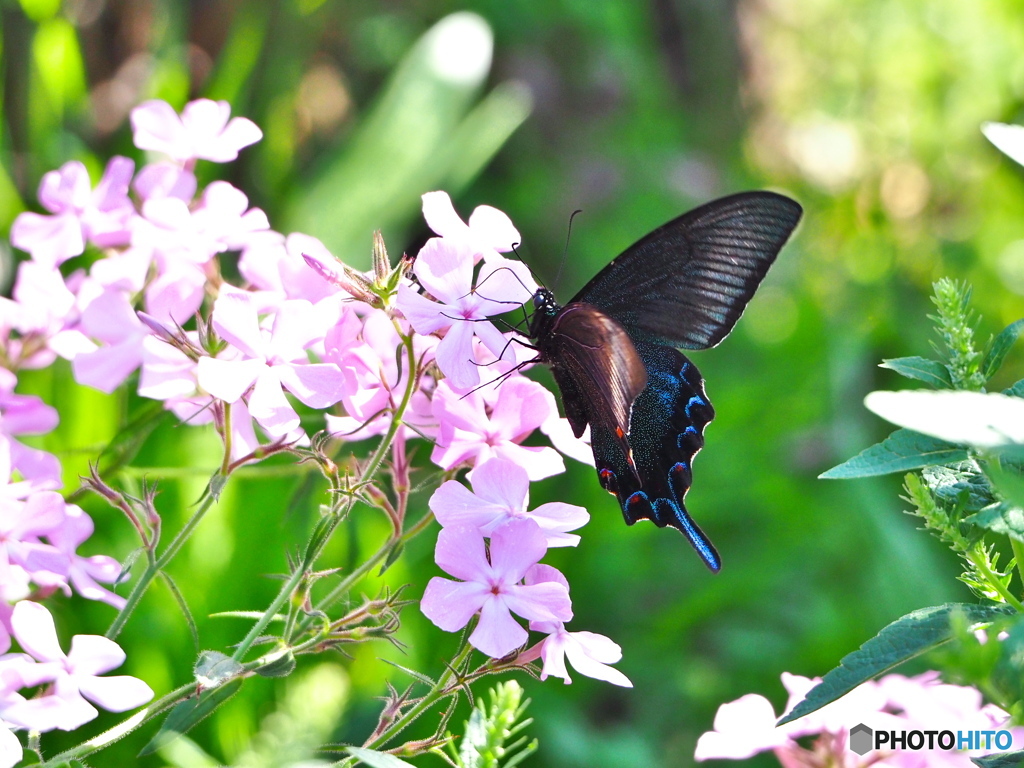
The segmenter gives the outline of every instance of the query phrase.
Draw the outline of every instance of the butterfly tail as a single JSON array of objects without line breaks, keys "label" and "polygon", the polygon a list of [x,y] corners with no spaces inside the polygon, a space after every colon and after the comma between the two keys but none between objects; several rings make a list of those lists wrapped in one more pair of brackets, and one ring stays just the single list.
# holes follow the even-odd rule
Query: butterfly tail
[{"label": "butterfly tail", "polygon": [[681,531],[709,569],[716,574],[722,568],[722,561],[716,549],[709,539],[695,522],[681,502],[676,502],[670,499],[664,498],[658,500],[656,513],[664,522],[663,524],[673,527]]}]

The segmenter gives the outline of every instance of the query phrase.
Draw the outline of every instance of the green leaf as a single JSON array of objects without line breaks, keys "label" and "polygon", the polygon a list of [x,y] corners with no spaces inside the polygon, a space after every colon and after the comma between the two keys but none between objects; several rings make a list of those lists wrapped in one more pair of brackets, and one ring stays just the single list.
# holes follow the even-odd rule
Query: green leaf
[{"label": "green leaf", "polygon": [[182,702],[173,708],[157,733],[141,751],[139,757],[151,754],[182,734],[211,714],[239,690],[242,684],[242,679],[237,679],[219,687],[203,691],[199,696]]},{"label": "green leaf", "polygon": [[390,660],[382,658],[379,660],[398,669],[429,686],[432,687],[436,684],[430,677],[413,669],[405,667]]},{"label": "green leaf", "polygon": [[404,551],[404,544],[400,541],[391,548],[384,563],[382,565],[378,573],[378,577],[381,576],[400,558]]},{"label": "green leaf", "polygon": [[157,402],[150,406],[142,409],[139,415],[119,431],[104,448],[99,457],[100,475],[107,475],[120,469],[130,463],[136,456],[149,436],[163,423],[172,419],[173,415],[163,407],[162,403]]},{"label": "green leaf", "polygon": [[1001,366],[1007,354],[1024,330],[1024,318],[1009,325],[995,338],[986,354],[981,369],[986,380],[992,377]]},{"label": "green leaf", "polygon": [[266,677],[285,677],[291,674],[296,668],[296,661],[291,649],[284,648],[263,657],[263,664],[255,669],[256,674]]},{"label": "green leaf", "polygon": [[1003,394],[1019,397],[1024,397],[1024,378],[1007,389],[1003,390]]},{"label": "green leaf", "polygon": [[241,663],[218,651],[203,651],[199,656],[193,670],[197,681],[205,687],[212,687],[236,676],[242,672],[244,668]]},{"label": "green leaf", "polygon": [[1006,502],[996,502],[989,505],[975,514],[964,518],[965,522],[970,523],[1003,535],[1007,535],[1019,541],[1024,542],[1024,510]]},{"label": "green leaf", "polygon": [[970,758],[972,763],[982,768],[1017,768],[1024,765],[1024,751],[1016,751],[1009,753],[997,753],[975,758]]},{"label": "green leaf", "polygon": [[965,448],[906,429],[901,429],[894,432],[882,442],[866,449],[856,456],[818,476],[822,479],[842,479],[873,476],[912,470],[931,465],[938,465],[967,460],[970,456]]},{"label": "green leaf", "polygon": [[893,370],[905,377],[922,381],[935,389],[949,389],[953,386],[949,371],[945,365],[941,362],[917,356],[883,360],[879,367]]},{"label": "green leaf", "polygon": [[186,600],[172,577],[165,571],[160,571],[160,575],[171,592],[186,621],[192,637],[194,648],[198,654],[199,648],[199,637],[196,625]]},{"label": "green leaf", "polygon": [[1000,455],[997,461],[986,462],[985,472],[992,484],[1005,500],[1019,507],[1024,507],[1024,477],[1021,472],[1019,462],[1015,461],[1013,456]]},{"label": "green leaf", "polygon": [[1024,621],[1024,617],[1018,617],[1017,621],[1006,630],[1006,634],[998,644],[1000,651],[1000,656],[992,671],[990,682],[1001,697],[1003,701],[1020,701],[1024,690]]},{"label": "green leaf", "polygon": [[971,459],[963,462],[957,462],[947,465],[930,466],[922,469],[922,477],[931,492],[943,502],[953,508],[957,508],[961,503],[967,514],[976,512],[996,501],[988,479],[981,469],[977,461]]},{"label": "green leaf", "polygon": [[361,762],[374,768],[416,768],[412,764],[398,758],[393,755],[361,747],[349,746],[345,750]]},{"label": "green leaf", "polygon": [[959,612],[969,624],[987,622],[1012,613],[1011,608],[970,604],[950,603],[917,610],[891,623],[858,649],[843,658],[839,666],[826,674],[821,682],[787,715],[780,719],[779,725],[791,722],[815,711],[848,693],[859,685],[889,670],[902,663],[951,640],[954,635],[951,618]]}]

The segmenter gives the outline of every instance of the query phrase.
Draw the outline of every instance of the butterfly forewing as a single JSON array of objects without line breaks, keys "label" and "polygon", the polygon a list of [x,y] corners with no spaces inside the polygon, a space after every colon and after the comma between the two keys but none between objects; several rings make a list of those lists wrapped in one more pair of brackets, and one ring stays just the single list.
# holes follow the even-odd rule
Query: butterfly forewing
[{"label": "butterfly forewing", "polygon": [[698,350],[716,345],[728,335],[798,221],[803,210],[794,200],[769,192],[750,192],[734,195],[705,204],[655,230],[622,253],[583,288],[572,301],[591,304],[620,322],[634,340],[641,340]]}]

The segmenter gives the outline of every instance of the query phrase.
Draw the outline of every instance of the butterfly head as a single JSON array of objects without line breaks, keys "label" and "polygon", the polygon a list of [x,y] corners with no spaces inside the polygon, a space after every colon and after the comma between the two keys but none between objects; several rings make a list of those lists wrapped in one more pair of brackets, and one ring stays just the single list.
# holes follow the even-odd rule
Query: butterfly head
[{"label": "butterfly head", "polygon": [[553,292],[547,288],[541,287],[536,292],[533,297],[534,311],[550,317],[555,316],[561,308],[556,301]]},{"label": "butterfly head", "polygon": [[540,287],[533,296],[533,314],[530,324],[529,337],[536,339],[542,339],[548,335],[553,326],[555,320],[562,308],[557,304],[553,292],[547,288]]}]

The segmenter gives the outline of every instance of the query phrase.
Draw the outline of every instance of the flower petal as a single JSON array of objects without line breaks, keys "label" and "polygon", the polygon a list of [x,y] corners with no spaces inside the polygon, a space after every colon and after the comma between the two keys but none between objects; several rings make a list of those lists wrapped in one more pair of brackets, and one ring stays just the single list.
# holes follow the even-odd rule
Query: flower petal
[{"label": "flower petal", "polygon": [[104,637],[95,635],[75,635],[72,639],[71,648],[67,657],[69,670],[76,676],[81,675],[89,676],[101,674],[116,668],[122,665],[126,657],[124,652],[117,643]]},{"label": "flower petal", "polygon": [[486,583],[491,579],[493,571],[486,558],[483,536],[476,529],[467,527],[447,527],[439,532],[435,550],[435,562],[446,572],[465,581]]},{"label": "flower petal", "polygon": [[14,635],[23,649],[38,661],[58,661],[63,662],[66,658],[60,647],[52,615],[44,606],[24,599],[15,605],[11,618],[11,623]]},{"label": "flower petal", "polygon": [[462,629],[480,608],[489,593],[483,585],[473,582],[456,582],[440,577],[433,577],[428,584],[420,604],[422,613],[443,631],[453,632]]},{"label": "flower petal", "polygon": [[113,712],[121,712],[138,707],[152,699],[154,695],[153,690],[142,680],[129,676],[113,676],[109,677],[90,677],[78,680],[79,687],[83,696],[104,709]]},{"label": "flower petal", "polygon": [[503,600],[489,595],[482,607],[479,622],[469,638],[469,643],[482,652],[493,658],[501,658],[525,643],[528,638],[528,632],[513,619]]},{"label": "flower petal", "polygon": [[473,323],[469,321],[461,321],[453,324],[439,344],[436,351],[436,359],[438,366],[448,379],[451,387],[456,390],[466,391],[480,383],[480,372],[474,362],[472,339],[474,334]]},{"label": "flower petal", "polygon": [[530,621],[569,621],[572,617],[571,601],[567,589],[561,584],[549,582],[527,586],[515,585],[507,588],[502,597],[510,610]]},{"label": "flower petal", "polygon": [[513,462],[501,459],[492,459],[477,466],[474,471],[472,481],[473,491],[482,499],[515,511],[526,510],[528,503],[529,479],[525,471]]},{"label": "flower petal", "polygon": [[505,513],[504,509],[497,505],[487,503],[456,480],[444,482],[434,493],[429,500],[429,507],[442,527],[462,526],[483,529],[496,519],[502,519]]},{"label": "flower petal", "polygon": [[547,547],[543,533],[535,521],[528,519],[510,520],[491,533],[490,561],[496,575],[508,584],[516,583],[522,580],[528,569],[542,558],[547,551]]},{"label": "flower petal", "polygon": [[441,238],[431,238],[418,253],[414,263],[413,271],[418,281],[431,295],[442,302],[451,305],[471,294],[472,287],[473,265],[472,254],[455,242]]},{"label": "flower petal", "polygon": [[197,381],[200,387],[213,396],[227,403],[237,402],[268,367],[264,361],[259,359],[239,360],[234,361],[208,357],[201,357],[196,366]]}]

